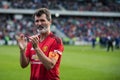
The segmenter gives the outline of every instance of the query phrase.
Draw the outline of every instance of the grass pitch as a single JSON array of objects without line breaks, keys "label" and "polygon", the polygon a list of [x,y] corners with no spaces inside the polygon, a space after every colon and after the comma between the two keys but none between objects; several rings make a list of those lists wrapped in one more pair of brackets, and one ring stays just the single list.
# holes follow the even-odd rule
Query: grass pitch
[{"label": "grass pitch", "polygon": [[[64,52],[62,56],[62,60],[60,70],[60,74],[61,80],[120,80],[120,48],[119,50],[109,51],[111,52],[106,52],[106,49],[102,49],[97,46],[96,48],[92,49],[91,46],[65,46],[65,48]],[[19,60],[19,50],[17,46],[0,46],[0,80],[29,80],[30,72],[30,67],[28,66],[27,68],[23,69],[20,67]]]}]

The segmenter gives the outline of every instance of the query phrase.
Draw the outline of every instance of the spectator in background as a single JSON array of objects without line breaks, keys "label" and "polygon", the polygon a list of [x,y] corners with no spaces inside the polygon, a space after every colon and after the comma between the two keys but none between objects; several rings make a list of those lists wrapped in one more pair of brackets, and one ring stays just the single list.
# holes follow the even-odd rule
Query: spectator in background
[{"label": "spectator in background", "polygon": [[115,48],[118,49],[119,49],[120,45],[120,36],[116,36],[115,39]]},{"label": "spectator in background", "polygon": [[92,38],[92,48],[95,48],[96,44],[96,37],[94,35]]},{"label": "spectator in background", "polygon": [[111,47],[111,51],[113,51],[113,41],[114,41],[112,36],[110,34],[107,38],[107,51],[109,51]]}]

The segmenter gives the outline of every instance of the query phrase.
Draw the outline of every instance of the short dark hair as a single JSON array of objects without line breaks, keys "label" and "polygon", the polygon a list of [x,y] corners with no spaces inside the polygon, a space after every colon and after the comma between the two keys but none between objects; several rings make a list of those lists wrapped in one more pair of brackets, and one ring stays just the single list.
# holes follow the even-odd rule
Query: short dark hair
[{"label": "short dark hair", "polygon": [[45,14],[48,21],[51,21],[51,15],[50,11],[46,8],[41,8],[37,9],[35,13],[34,12],[33,17],[38,16],[42,16],[40,15]]}]

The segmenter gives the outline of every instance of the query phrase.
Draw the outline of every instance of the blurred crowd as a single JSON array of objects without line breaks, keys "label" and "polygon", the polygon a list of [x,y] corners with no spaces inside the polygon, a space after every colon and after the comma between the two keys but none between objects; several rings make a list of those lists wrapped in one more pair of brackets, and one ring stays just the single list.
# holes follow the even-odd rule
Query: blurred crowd
[{"label": "blurred crowd", "polygon": [[90,42],[94,42],[93,44],[95,44],[95,42],[99,42],[102,45],[100,46],[106,47],[107,45],[108,39],[109,41],[108,37],[112,38],[113,41],[116,46],[120,46],[120,19],[118,18],[102,18],[98,17],[100,18],[94,17],[66,17],[62,18],[54,18],[53,20],[53,24],[60,30],[64,33],[71,39],[77,41],[83,41]]},{"label": "blurred crowd", "polygon": [[9,9],[7,8],[20,9],[36,9],[41,7],[45,7],[51,9],[55,9],[59,10],[60,9],[58,3],[57,2],[59,1],[55,0],[1,0],[0,4],[0,8]]},{"label": "blurred crowd", "polygon": [[108,35],[111,34],[115,36],[115,35],[119,35],[120,33],[120,20],[118,19],[101,18],[90,17],[88,18],[89,17],[85,18],[84,16],[84,18],[80,17],[67,17],[63,18],[55,18],[54,17],[53,22],[59,30],[63,31],[65,34],[71,38],[83,36],[85,37],[86,36],[94,36],[92,35],[97,36],[99,36],[104,34]]},{"label": "blurred crowd", "polygon": [[19,32],[23,33],[27,34],[26,35],[34,32],[34,28],[36,28],[32,26],[34,26],[33,22],[32,17],[25,17],[21,19],[16,19],[15,16],[11,15],[3,14],[1,15],[0,16],[0,39],[5,39],[6,38],[10,40],[15,40],[15,35],[21,33]]},{"label": "blurred crowd", "polygon": [[[85,16],[87,17],[77,16],[63,16],[55,17],[54,15],[53,20],[53,25],[63,33],[68,36],[69,40],[70,39],[81,41],[83,40],[86,41],[94,41],[99,37],[99,40],[101,44],[106,45],[107,36],[108,37],[112,37],[116,43],[116,44],[120,44],[120,20],[119,18],[107,17],[91,17]],[[36,9],[41,7],[45,7],[50,9],[53,10],[66,10],[85,11],[98,11],[105,12],[103,11],[114,12],[120,12],[120,0],[1,0],[0,3],[0,8],[7,9],[11,9],[9,8],[16,9]],[[0,14],[0,40],[4,40],[6,45],[9,40],[15,40],[16,34],[23,33],[25,33],[26,36],[31,35],[31,33],[36,33],[36,30],[33,23],[34,22],[31,15],[23,15],[21,19],[17,19],[14,14]],[[94,38],[95,40],[93,40]]]},{"label": "blurred crowd", "polygon": [[[90,38],[94,36],[97,37],[104,37],[110,35],[115,38],[118,37],[120,37],[120,19],[116,18],[105,18],[89,17],[90,18],[86,17],[58,17],[60,18],[56,17],[53,17],[53,23],[52,25],[56,26],[57,30],[58,29],[66,35],[71,39],[77,38],[77,40],[84,40],[89,41]],[[32,16],[23,16],[22,20],[21,18],[20,20],[15,18],[15,16],[11,15],[3,14],[1,15],[0,16],[0,39],[5,39],[5,35],[6,36],[11,40],[15,40],[15,35],[19,33],[19,32],[26,33],[24,34],[28,35],[32,33],[35,33],[36,29],[35,29],[33,21]]]},{"label": "blurred crowd", "polygon": [[0,8],[8,9],[9,8],[24,9],[34,9],[42,7],[44,7],[48,8],[52,10],[68,10],[83,11],[101,11],[116,12],[120,12],[120,0],[1,0],[0,3]]}]

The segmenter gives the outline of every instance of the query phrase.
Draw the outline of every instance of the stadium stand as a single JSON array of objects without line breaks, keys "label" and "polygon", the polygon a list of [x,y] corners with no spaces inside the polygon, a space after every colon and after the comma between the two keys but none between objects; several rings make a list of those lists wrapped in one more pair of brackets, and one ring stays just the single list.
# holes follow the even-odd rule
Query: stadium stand
[{"label": "stadium stand", "polygon": [[[35,29],[33,23],[32,16],[31,14],[35,11],[33,10],[41,7],[45,7],[50,9],[52,13],[53,19],[53,25],[52,27],[53,31],[57,31],[56,34],[61,34],[60,37],[62,37],[65,42],[70,41],[71,45],[74,41],[77,43],[77,41],[84,41],[88,42],[91,40],[92,36],[99,37],[106,37],[111,34],[114,38],[120,42],[120,12],[120,0],[68,0],[24,0],[1,0],[0,5],[0,44],[16,44],[15,39],[15,35],[21,32],[25,33],[27,35],[33,32],[35,33]],[[7,41],[9,41],[11,40],[14,42],[7,43]],[[26,29],[27,31],[27,32],[25,31]]]},{"label": "stadium stand", "polygon": [[35,9],[41,7],[46,7],[50,9],[54,9],[55,11],[55,9],[59,10],[61,9],[68,10],[83,11],[103,11],[101,12],[106,11],[113,12],[111,11],[115,12],[119,12],[120,10],[120,5],[119,7],[120,1],[120,0],[11,0],[13,1],[9,0],[1,0],[0,4],[1,3],[0,7],[3,8],[10,8],[25,9]]}]

